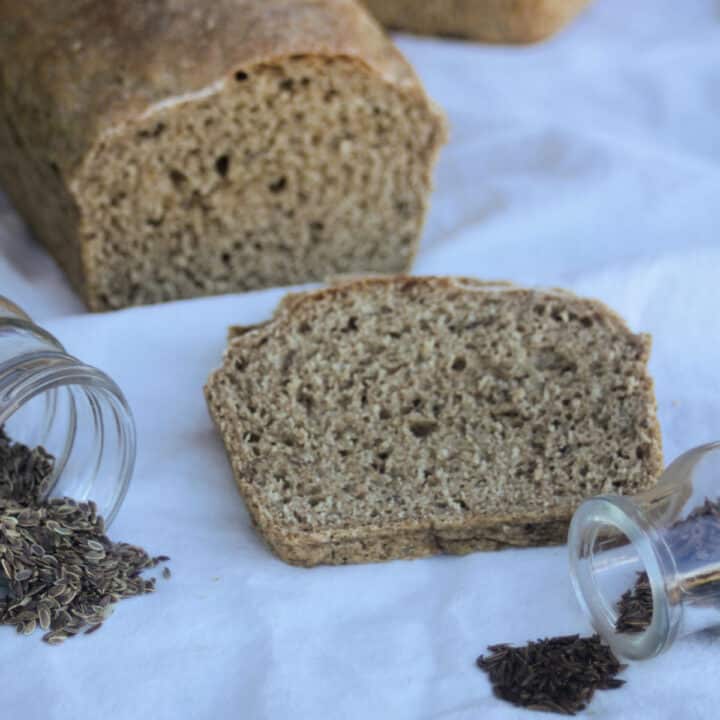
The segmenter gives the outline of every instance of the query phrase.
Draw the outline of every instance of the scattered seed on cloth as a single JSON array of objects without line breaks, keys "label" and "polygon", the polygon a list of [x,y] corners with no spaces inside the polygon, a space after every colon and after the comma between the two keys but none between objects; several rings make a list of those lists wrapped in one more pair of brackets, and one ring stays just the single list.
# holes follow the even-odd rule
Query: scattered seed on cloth
[{"label": "scattered seed on cloth", "polygon": [[488,674],[495,696],[518,707],[567,715],[574,715],[586,708],[596,690],[620,688],[626,682],[615,676],[625,668],[597,635],[586,637],[572,635],[538,640],[521,647],[504,644],[489,646],[490,654],[481,656],[477,659],[477,666]]}]

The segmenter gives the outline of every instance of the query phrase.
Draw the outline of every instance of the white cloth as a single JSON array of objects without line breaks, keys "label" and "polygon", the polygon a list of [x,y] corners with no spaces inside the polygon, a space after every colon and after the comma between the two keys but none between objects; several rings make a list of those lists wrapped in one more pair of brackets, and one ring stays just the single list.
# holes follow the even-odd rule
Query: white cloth
[{"label": "white cloth", "polygon": [[[3,709],[7,716],[65,720],[81,718],[406,719],[516,718],[523,713],[493,698],[485,677],[472,661],[490,643],[589,630],[569,586],[565,548],[519,550],[349,567],[291,568],[274,558],[254,533],[204,404],[201,387],[223,352],[226,325],[265,319],[282,290],[191,301],[94,316],[85,314],[59,272],[7,207],[0,209],[0,290],[30,311],[81,358],[106,370],[124,388],[136,415],[140,438],[137,474],[111,535],[172,556],[173,577],[154,596],[123,602],[100,633],[54,648],[4,630]],[[532,48],[504,48],[404,37],[398,41],[452,121],[452,139],[440,161],[432,211],[416,269],[418,273],[456,272],[568,288],[603,299],[623,314],[634,328],[655,334],[652,361],[667,459],[692,446],[720,437],[720,202],[720,7],[715,0],[599,0],[576,24],[552,42]],[[668,655],[629,667],[625,689],[596,694],[587,716],[607,718],[704,718],[717,716],[720,643],[714,636],[680,641]]]}]

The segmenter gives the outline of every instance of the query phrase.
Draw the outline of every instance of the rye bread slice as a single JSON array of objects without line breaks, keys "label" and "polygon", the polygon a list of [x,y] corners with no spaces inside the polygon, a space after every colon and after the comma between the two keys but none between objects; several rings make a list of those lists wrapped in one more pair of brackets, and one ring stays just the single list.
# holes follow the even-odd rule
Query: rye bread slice
[{"label": "rye bread slice", "polygon": [[661,442],[652,381],[646,369],[651,337],[632,333],[621,318],[601,303],[558,290],[537,290],[457,278],[395,276],[354,280],[322,290],[286,296],[271,321],[254,327],[233,329],[222,367],[211,375],[205,391],[210,411],[223,437],[238,484],[254,522],[274,552],[288,563],[306,566],[371,561],[564,542],[570,515],[582,499],[600,493],[634,493],[653,485],[662,468]]}]

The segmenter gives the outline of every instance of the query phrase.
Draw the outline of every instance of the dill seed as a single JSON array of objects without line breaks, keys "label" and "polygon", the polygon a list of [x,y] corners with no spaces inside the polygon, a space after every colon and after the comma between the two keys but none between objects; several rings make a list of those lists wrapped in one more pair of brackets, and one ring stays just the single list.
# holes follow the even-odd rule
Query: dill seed
[{"label": "dill seed", "polygon": [[0,567],[8,585],[8,595],[0,598],[0,624],[14,626],[19,633],[30,635],[39,627],[44,631],[43,640],[50,644],[60,644],[83,631],[87,634],[95,632],[112,613],[117,601],[154,591],[155,580],[141,578],[142,572],[170,560],[166,556],[152,557],[141,548],[125,543],[114,543],[105,536],[104,521],[93,502],[77,502],[69,498],[45,499],[46,489],[52,486],[55,459],[42,448],[31,449],[10,439],[0,426]]}]

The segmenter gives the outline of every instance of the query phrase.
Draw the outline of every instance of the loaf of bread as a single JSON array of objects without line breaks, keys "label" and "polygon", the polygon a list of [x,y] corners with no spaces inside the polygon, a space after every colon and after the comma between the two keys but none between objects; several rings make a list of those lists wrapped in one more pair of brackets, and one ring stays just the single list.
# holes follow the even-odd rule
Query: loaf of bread
[{"label": "loaf of bread", "polygon": [[0,184],[39,238],[55,256],[93,311],[317,279],[349,271],[398,272],[410,265],[426,213],[433,164],[445,131],[443,117],[428,99],[411,68],[365,9],[352,0],[26,0],[0,3]]},{"label": "loaf of bread", "polygon": [[404,30],[420,34],[431,34],[465,38],[492,43],[531,43],[545,39],[558,31],[572,19],[588,4],[590,0],[363,0],[381,22],[392,29]]},{"label": "loaf of bread", "polygon": [[651,341],[647,335],[634,335],[617,315],[600,303],[560,291],[531,290],[464,279],[391,277],[350,281],[331,288],[287,297],[269,322],[255,327],[234,329],[221,368],[211,375],[205,391],[210,410],[224,441],[241,492],[257,528],[280,558],[292,564],[347,563],[564,542],[570,517],[582,499],[602,492],[633,493],[653,485],[663,466],[652,381],[646,368]]}]

